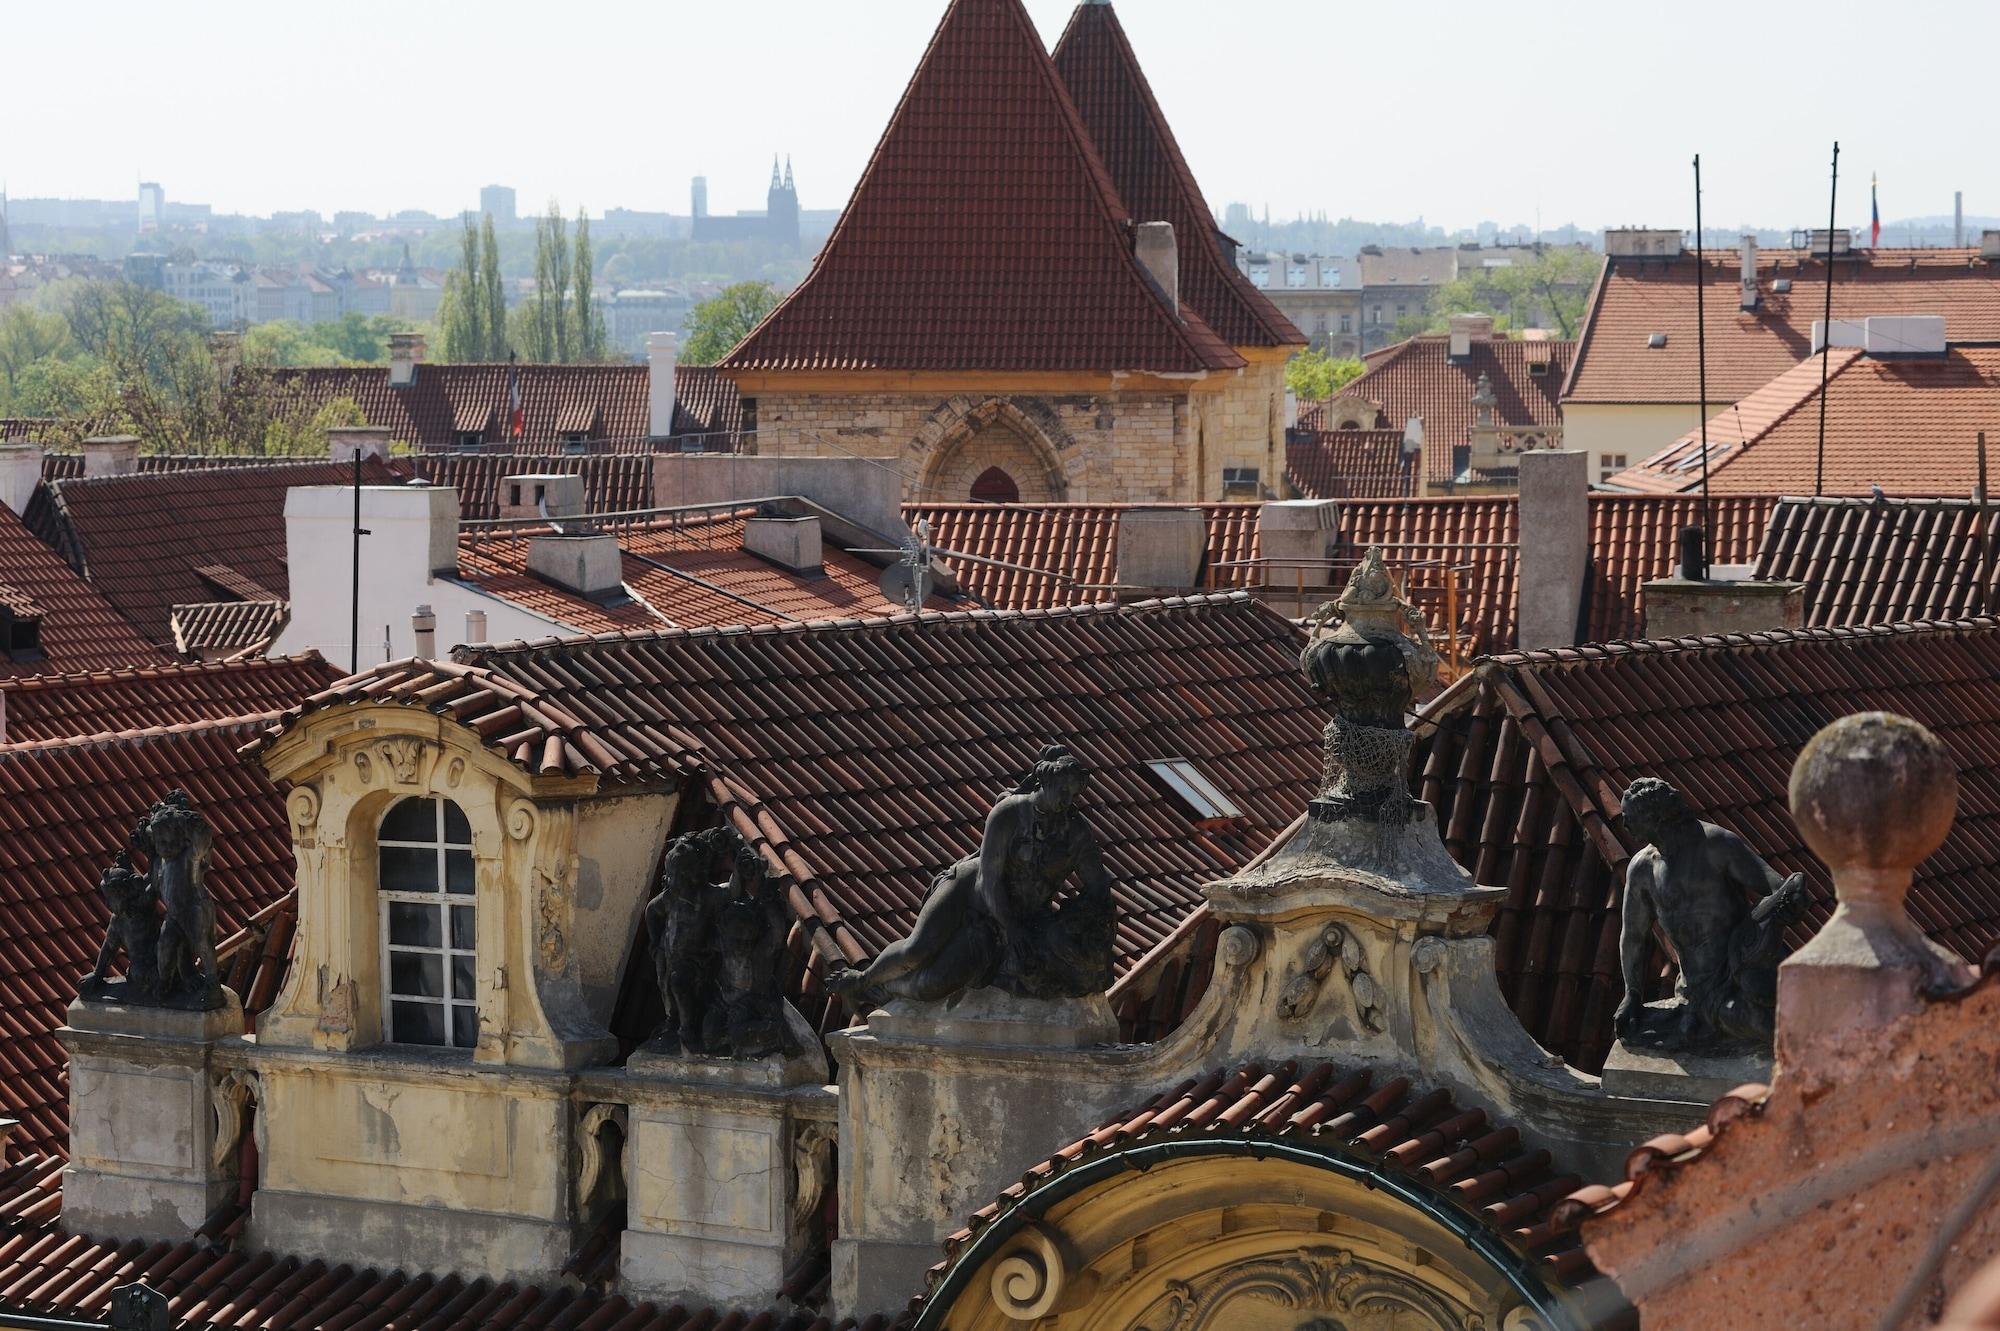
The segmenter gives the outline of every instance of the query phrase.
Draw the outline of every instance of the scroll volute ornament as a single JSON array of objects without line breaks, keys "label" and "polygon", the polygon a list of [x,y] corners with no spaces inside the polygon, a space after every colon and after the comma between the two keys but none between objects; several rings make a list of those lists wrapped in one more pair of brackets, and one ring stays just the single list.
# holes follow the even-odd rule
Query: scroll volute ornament
[{"label": "scroll volute ornament", "polygon": [[1067,1265],[1055,1232],[1038,1222],[1029,1222],[1005,1251],[994,1261],[989,1280],[994,1305],[1012,1320],[1026,1322],[1038,1320],[1056,1309],[1068,1282]]}]

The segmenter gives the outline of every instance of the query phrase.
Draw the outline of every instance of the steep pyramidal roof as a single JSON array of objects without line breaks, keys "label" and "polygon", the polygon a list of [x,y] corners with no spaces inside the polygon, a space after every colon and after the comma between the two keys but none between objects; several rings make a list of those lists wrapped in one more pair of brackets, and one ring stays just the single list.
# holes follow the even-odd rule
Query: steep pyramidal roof
[{"label": "steep pyramidal roof", "polygon": [[1105,3],[1080,3],[1054,53],[1054,64],[1121,198],[1135,220],[1162,220],[1173,224],[1179,253],[1181,296],[1229,345],[1268,347],[1303,345],[1307,339],[1235,266],[1222,248],[1211,212],[1159,106],[1112,5]]},{"label": "steep pyramidal roof", "polygon": [[1238,368],[1244,363],[1189,304],[1177,316],[1134,257],[1130,217],[1020,0],[953,0],[840,221],[805,282],[722,362],[724,370],[932,370],[1197,372]]}]

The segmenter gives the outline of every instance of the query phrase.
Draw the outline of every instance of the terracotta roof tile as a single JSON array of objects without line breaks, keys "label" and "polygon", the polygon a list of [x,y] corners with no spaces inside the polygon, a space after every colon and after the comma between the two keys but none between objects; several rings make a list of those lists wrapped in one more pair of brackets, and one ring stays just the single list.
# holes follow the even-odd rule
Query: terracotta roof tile
[{"label": "terracotta roof tile", "polygon": [[837,227],[804,282],[721,362],[724,369],[1143,371],[1189,373],[1240,367],[1245,363],[1188,304],[1177,319],[1134,256],[1130,216],[1020,0],[952,0]]},{"label": "terracotta roof tile", "polygon": [[1123,203],[1136,220],[1164,220],[1175,226],[1182,296],[1229,346],[1302,346],[1307,339],[1226,256],[1210,210],[1156,100],[1111,4],[1079,4],[1053,54],[1053,61]]},{"label": "terracotta roof tile", "polygon": [[[325,462],[324,456],[240,454],[180,454],[140,453],[136,469],[141,473],[168,472],[238,466],[266,466],[288,463]],[[45,482],[82,478],[85,470],[85,459],[81,453],[47,451],[42,457],[42,477]]]},{"label": "terracotta roof tile", "polygon": [[1593,493],[1589,500],[1592,576],[1588,586],[1584,641],[1602,642],[1646,636],[1642,584],[1677,571],[1679,534],[1685,527],[1708,524],[1711,564],[1746,565],[1753,562],[1778,499],[1772,495],[1734,494],[1713,496],[1705,508],[1698,496],[1621,495]]},{"label": "terracotta roof tile", "polygon": [[1301,497],[1321,499],[1410,497],[1416,495],[1418,480],[1415,459],[1404,455],[1402,430],[1368,430],[1312,431],[1296,430],[1288,433],[1286,481]]},{"label": "terracotta roof tile", "polygon": [[1507,998],[1535,1038],[1579,1067],[1597,1068],[1610,1044],[1610,1016],[1621,995],[1617,941],[1623,864],[1634,847],[1617,819],[1622,789],[1639,775],[1667,778],[1705,818],[1743,835],[1780,873],[1805,872],[1814,902],[1791,935],[1795,945],[1824,924],[1833,899],[1823,868],[1801,844],[1785,806],[1789,768],[1806,739],[1831,720],[1855,711],[1890,710],[1922,720],[1942,737],[1962,772],[1960,816],[1944,848],[1921,866],[1910,899],[1912,917],[1932,937],[1966,956],[1983,956],[2000,938],[2000,739],[1993,718],[2000,715],[2000,620],[1982,619],[1945,623],[1806,630],[1524,653],[1487,662],[1427,708],[1413,762],[1423,798],[1435,804],[1448,849],[1479,881],[1509,889],[1495,927],[1496,961]]},{"label": "terracotta roof tile", "polygon": [[[173,644],[172,607],[216,599],[217,586],[198,571],[218,564],[281,597],[289,596],[284,511],[286,490],[294,486],[345,484],[354,476],[350,464],[324,462],[231,468],[225,473],[209,469],[58,481],[38,489],[27,514],[28,526],[89,579],[92,586],[150,641],[166,648]],[[362,470],[366,484],[395,484],[405,478],[399,470],[370,461]]]},{"label": "terracotta roof tile", "polygon": [[253,659],[228,663],[154,665],[96,673],[23,677],[0,681],[0,715],[4,715],[4,744],[16,744],[213,721],[279,711],[328,686],[343,674],[313,652],[298,656]]},{"label": "terracotta roof tile", "polygon": [[[270,712],[256,717],[0,747],[0,914],[9,922],[0,946],[0,1115],[22,1120],[17,1143],[33,1151],[59,1155],[67,1150],[67,1055],[55,1037],[80,976],[93,964],[107,919],[98,880],[146,807],[175,787],[185,789],[216,830],[215,850],[208,882],[217,904],[220,931],[228,934],[291,891],[295,861],[282,795],[257,765],[243,763],[235,751],[269,722]],[[306,669],[296,661],[269,673]]]},{"label": "terracotta roof tile", "polygon": [[200,657],[209,652],[224,656],[264,651],[289,618],[290,602],[279,600],[249,600],[185,604],[172,607],[171,624],[176,652],[185,657]]},{"label": "terracotta roof tile", "polygon": [[[1696,260],[1690,253],[1676,259],[1611,257],[1599,282],[1563,394],[1564,403],[1693,403],[1697,401]],[[1826,260],[1790,250],[1764,250],[1758,256],[1759,305],[1752,312],[1739,310],[1740,257],[1732,250],[1707,256],[1704,294],[1709,401],[1719,404],[1743,399],[1811,354],[1811,324],[1824,313]],[[1977,249],[1875,250],[1834,259],[1833,318],[1848,319],[1890,315],[1943,315],[1951,340],[2000,340],[2000,267],[1979,258]],[[1664,347],[1647,346],[1653,332],[1668,336]],[[1788,293],[1773,289],[1781,277],[1791,283]]]},{"label": "terracotta roof tile", "polygon": [[[867,957],[907,931],[934,872],[974,849],[992,799],[1020,778],[1046,741],[1068,742],[1091,773],[1088,808],[1119,892],[1121,965],[1154,947],[1197,902],[1199,885],[1248,861],[1300,810],[1318,778],[1322,710],[1297,673],[1298,630],[1240,596],[1032,613],[958,613],[808,626],[650,633],[461,650],[452,662],[389,664],[308,700],[303,711],[381,699],[445,710],[473,727],[525,703],[539,720],[493,726],[488,744],[533,771],[600,774],[612,782],[696,783],[735,825],[792,874],[794,910],[847,958]],[[1243,826],[1194,837],[1192,817],[1144,766],[1162,755],[1191,759],[1246,813]]]},{"label": "terracotta roof tile", "polygon": [[13,513],[0,506],[0,582],[40,610],[39,658],[14,661],[0,650],[0,678],[123,667],[167,661],[168,655],[145,640],[104,598],[27,529]]},{"label": "terracotta roof tile", "polygon": [[1967,499],[1868,500],[1787,498],[1777,503],[1757,559],[1756,576],[1761,579],[1797,580],[1806,584],[1806,622],[1810,627],[1952,618],[1992,612],[1999,561],[1994,517]]},{"label": "terracotta roof tile", "polygon": [[[1980,485],[1978,437],[1986,433],[2000,449],[2000,344],[1958,344],[1941,357],[1873,357],[1852,348],[1836,348],[1828,359],[1823,494],[1866,495],[1877,485],[1891,496],[1966,495]],[[1710,493],[1807,493],[1819,478],[1820,362],[1812,356],[1751,393],[1707,423]],[[1610,485],[1645,491],[1690,492],[1702,484],[1701,433],[1693,430],[1658,453],[1610,479]]]},{"label": "terracotta roof tile", "polygon": [[462,521],[485,521],[499,516],[502,481],[509,476],[529,474],[574,474],[583,476],[585,511],[590,514],[639,511],[653,508],[653,453],[626,453],[548,454],[467,451],[428,453],[397,462],[410,468],[413,474],[437,484],[455,487],[460,495]]},{"label": "terracotta roof tile", "polygon": [[1575,343],[1567,341],[1475,340],[1469,356],[1458,361],[1451,360],[1448,335],[1422,335],[1369,354],[1366,371],[1343,389],[1336,399],[1353,396],[1379,409],[1378,422],[1362,422],[1402,432],[1411,416],[1422,418],[1427,450],[1469,445],[1474,416],[1471,401],[1482,373],[1487,376],[1496,400],[1494,417],[1501,426],[1555,429],[1560,423],[1558,396]]}]

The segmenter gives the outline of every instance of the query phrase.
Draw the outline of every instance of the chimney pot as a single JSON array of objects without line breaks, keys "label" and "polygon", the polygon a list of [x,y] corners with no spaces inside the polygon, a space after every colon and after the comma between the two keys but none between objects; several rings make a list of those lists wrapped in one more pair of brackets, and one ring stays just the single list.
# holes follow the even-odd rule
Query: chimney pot
[{"label": "chimney pot", "polygon": [[425,340],[422,334],[411,332],[389,334],[390,359],[389,381],[390,387],[403,388],[414,383],[418,366],[422,361],[425,348]]},{"label": "chimney pot", "polygon": [[1178,318],[1180,313],[1177,245],[1173,226],[1168,221],[1140,222],[1135,229],[1135,256],[1167,301]]},{"label": "chimney pot", "polygon": [[412,617],[412,625],[415,653],[418,658],[427,660],[434,659],[436,654],[436,618],[431,605],[418,605]]},{"label": "chimney pot", "polygon": [[85,461],[84,474],[87,478],[127,475],[136,472],[139,446],[138,437],[129,435],[112,435],[86,439],[82,445]]},{"label": "chimney pot", "polygon": [[1741,238],[1740,263],[1740,309],[1746,311],[1754,310],[1758,306],[1757,270],[1758,256],[1756,236],[1751,233],[1744,233]]},{"label": "chimney pot", "polygon": [[649,433],[652,440],[664,439],[672,435],[676,400],[676,379],[678,348],[678,334],[668,331],[650,333],[647,342],[649,369]]},{"label": "chimney pot", "polygon": [[465,615],[465,629],[466,641],[470,644],[479,644],[487,642],[487,616],[485,610],[470,610]]}]

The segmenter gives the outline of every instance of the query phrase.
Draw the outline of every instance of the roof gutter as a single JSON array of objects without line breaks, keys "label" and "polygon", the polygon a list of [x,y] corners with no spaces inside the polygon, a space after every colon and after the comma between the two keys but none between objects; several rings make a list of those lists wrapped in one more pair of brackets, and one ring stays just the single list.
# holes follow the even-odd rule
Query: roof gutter
[{"label": "roof gutter", "polygon": [[1270,1158],[1327,1170],[1397,1199],[1444,1228],[1494,1268],[1527,1305],[1558,1331],[1589,1331],[1589,1323],[1577,1320],[1569,1300],[1543,1281],[1530,1262],[1489,1228],[1425,1185],[1383,1172],[1373,1160],[1359,1159],[1339,1147],[1293,1140],[1232,1137],[1224,1138],[1186,1138],[1137,1144],[1099,1156],[1065,1171],[1025,1195],[972,1240],[951,1265],[936,1289],[926,1294],[911,1331],[945,1331],[945,1316],[978,1270],[1030,1221],[1038,1220],[1054,1206],[1121,1173],[1189,1159],[1209,1157],[1246,1157],[1254,1161]]}]

